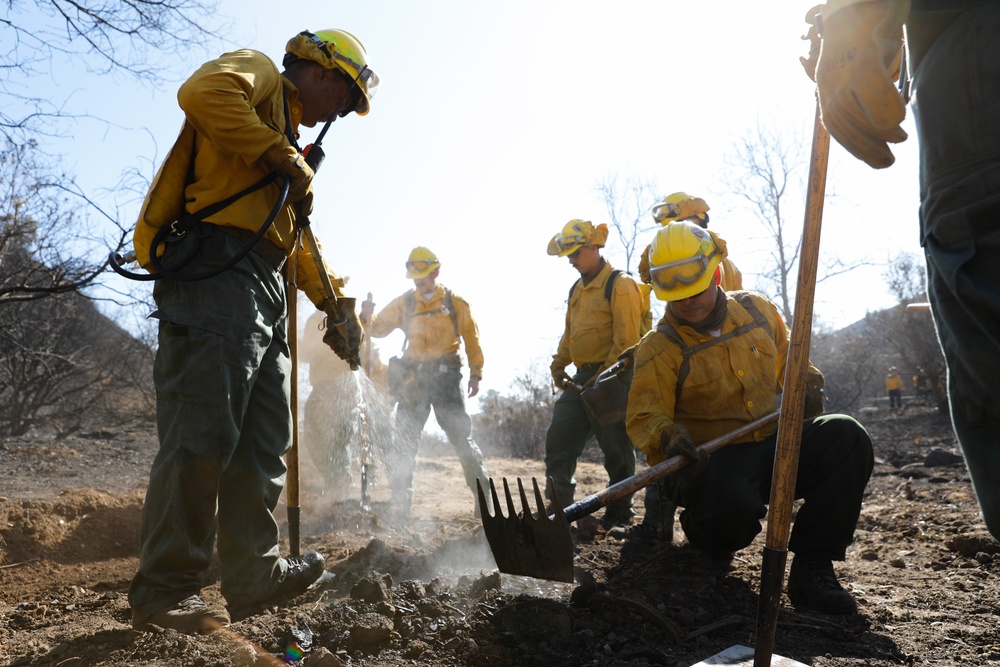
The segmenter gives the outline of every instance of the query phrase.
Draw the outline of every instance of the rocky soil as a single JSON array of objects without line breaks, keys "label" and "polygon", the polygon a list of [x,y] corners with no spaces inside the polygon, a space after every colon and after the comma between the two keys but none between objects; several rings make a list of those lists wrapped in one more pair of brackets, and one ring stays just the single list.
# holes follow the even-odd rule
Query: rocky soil
[{"label": "rocky soil", "polygon": [[[372,487],[373,510],[363,513],[357,500],[336,500],[322,493],[321,477],[304,460],[302,492],[302,549],[321,551],[327,557],[328,573],[316,586],[284,604],[261,610],[212,635],[189,637],[170,631],[132,631],[124,592],[137,564],[139,521],[144,484],[156,441],[149,426],[131,430],[80,434],[60,441],[44,436],[0,440],[0,665],[15,667],[151,666],[242,667],[298,663],[308,667],[434,665],[674,665],[689,666],[735,644],[754,645],[763,534],[724,571],[707,564],[687,545],[678,527],[672,544],[612,539],[601,529],[577,532],[575,585],[498,574],[454,456],[436,452],[420,458],[414,515],[406,521],[387,515],[379,486]],[[1000,665],[1000,546],[987,535],[946,417],[927,407],[911,406],[899,411],[868,409],[857,415],[874,436],[877,458],[854,546],[837,572],[859,601],[859,614],[846,617],[825,616],[794,608],[784,597],[777,630],[776,653],[815,666]],[[493,475],[528,478],[543,474],[540,461],[488,460]],[[603,468],[584,462],[578,475],[582,491],[592,493],[603,485]],[[215,571],[208,573],[204,597],[221,604]]]}]

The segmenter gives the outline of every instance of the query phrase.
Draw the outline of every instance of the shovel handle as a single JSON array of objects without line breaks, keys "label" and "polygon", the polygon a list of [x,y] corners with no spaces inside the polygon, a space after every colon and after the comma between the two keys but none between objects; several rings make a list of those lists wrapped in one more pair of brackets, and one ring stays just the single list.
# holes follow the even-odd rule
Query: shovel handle
[{"label": "shovel handle", "polygon": [[[569,522],[578,520],[617,500],[621,499],[664,478],[686,466],[689,462],[689,457],[678,455],[664,461],[574,503],[563,510]],[[775,411],[724,435],[702,444],[696,449],[708,455],[752,433],[756,430],[777,420],[780,412]]]}]

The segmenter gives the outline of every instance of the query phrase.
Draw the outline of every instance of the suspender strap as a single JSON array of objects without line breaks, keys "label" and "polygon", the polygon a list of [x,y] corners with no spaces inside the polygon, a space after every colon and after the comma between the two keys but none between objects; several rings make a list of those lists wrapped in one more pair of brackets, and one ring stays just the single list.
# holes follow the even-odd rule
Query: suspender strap
[{"label": "suspender strap", "polygon": [[755,305],[747,292],[731,293],[752,318],[753,322],[740,326],[727,333],[694,346],[688,345],[676,329],[668,322],[662,321],[657,325],[656,330],[665,335],[681,347],[683,359],[678,370],[675,398],[675,405],[679,403],[683,385],[690,371],[690,360],[693,355],[703,350],[747,333],[757,328],[764,328],[768,335],[773,338],[773,334],[769,324],[766,319]]}]

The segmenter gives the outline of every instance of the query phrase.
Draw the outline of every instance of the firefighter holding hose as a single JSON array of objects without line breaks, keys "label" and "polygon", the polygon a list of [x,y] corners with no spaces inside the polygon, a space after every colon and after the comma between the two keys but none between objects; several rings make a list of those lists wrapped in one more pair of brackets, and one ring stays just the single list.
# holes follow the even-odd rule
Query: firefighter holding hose
[{"label": "firefighter holding hose", "polygon": [[314,551],[293,559],[279,556],[279,528],[273,513],[284,486],[286,467],[282,457],[291,447],[292,431],[286,281],[298,287],[329,317],[325,341],[341,357],[357,366],[361,336],[360,322],[342,293],[343,281],[318,260],[317,243],[303,244],[298,238],[312,208],[313,168],[297,147],[298,130],[350,114],[367,115],[378,81],[360,41],[342,29],[299,33],[287,43],[282,71],[263,53],[243,48],[204,64],[181,86],[177,98],[186,118],[180,136],[161,167],[143,204],[133,241],[139,264],[161,275],[153,290],[160,337],[154,369],[159,443],[143,509],[140,564],[129,590],[133,627],[143,629],[153,625],[189,633],[207,632],[229,624],[229,612],[209,607],[200,597],[201,579],[210,566],[217,542],[222,593],[230,610],[236,612],[304,590],[323,574],[324,559]]}]

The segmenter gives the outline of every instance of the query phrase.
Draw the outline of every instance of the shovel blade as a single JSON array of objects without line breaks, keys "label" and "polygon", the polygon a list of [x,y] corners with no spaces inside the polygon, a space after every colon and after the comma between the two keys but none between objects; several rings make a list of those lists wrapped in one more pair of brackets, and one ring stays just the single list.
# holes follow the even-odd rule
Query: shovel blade
[{"label": "shovel blade", "polygon": [[492,514],[481,482],[476,481],[483,529],[500,572],[572,583],[573,579],[573,544],[569,523],[559,503],[553,497],[551,505],[556,509],[551,517],[547,514],[543,497],[536,480],[532,478],[535,512],[531,507],[520,477],[516,480],[522,511],[517,510],[506,478],[502,478],[506,515],[492,477],[490,478],[490,491],[492,502]]}]

